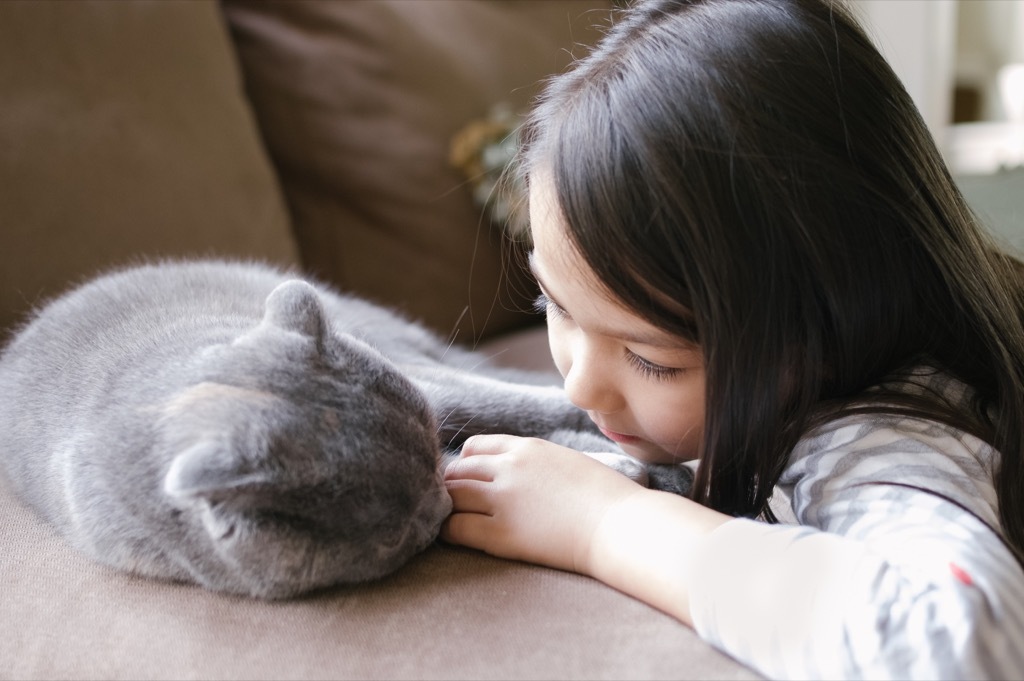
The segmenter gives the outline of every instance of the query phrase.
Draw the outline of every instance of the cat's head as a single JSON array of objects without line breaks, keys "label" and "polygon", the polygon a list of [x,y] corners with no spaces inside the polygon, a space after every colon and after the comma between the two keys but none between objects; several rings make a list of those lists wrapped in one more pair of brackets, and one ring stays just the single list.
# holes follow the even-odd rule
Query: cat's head
[{"label": "cat's head", "polygon": [[373,579],[391,572],[433,541],[451,505],[440,476],[438,461],[440,454],[434,418],[423,395],[387,359],[362,342],[332,329],[315,288],[294,280],[281,285],[267,298],[263,322],[231,343],[207,349],[199,363],[202,380],[176,395],[164,408],[158,437],[168,462],[162,484],[184,539],[177,559],[197,581],[211,588],[270,598],[287,597],[327,585]]}]

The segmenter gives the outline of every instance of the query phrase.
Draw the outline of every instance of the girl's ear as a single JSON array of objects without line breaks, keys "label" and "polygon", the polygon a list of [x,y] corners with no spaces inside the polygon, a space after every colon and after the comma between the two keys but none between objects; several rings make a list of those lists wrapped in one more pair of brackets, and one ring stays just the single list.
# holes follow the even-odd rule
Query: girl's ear
[{"label": "girl's ear", "polygon": [[326,331],[325,313],[318,293],[314,287],[308,283],[300,280],[290,280],[279,285],[270,293],[265,302],[264,324],[270,324],[286,330],[297,332],[315,339],[321,339]]}]

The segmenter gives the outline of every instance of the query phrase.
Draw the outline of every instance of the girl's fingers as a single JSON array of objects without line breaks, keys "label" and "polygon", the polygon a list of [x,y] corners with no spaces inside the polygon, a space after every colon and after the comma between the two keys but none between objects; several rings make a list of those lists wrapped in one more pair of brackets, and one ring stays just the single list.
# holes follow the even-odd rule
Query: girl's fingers
[{"label": "girl's fingers", "polygon": [[444,471],[443,478],[447,484],[457,480],[475,480],[485,482],[493,481],[494,477],[493,468],[493,462],[487,457],[473,457],[467,458],[461,456],[449,462]]},{"label": "girl's fingers", "polygon": [[462,448],[462,457],[468,457],[476,455],[491,455],[500,454],[506,452],[517,442],[523,438],[515,436],[502,434],[489,434],[487,435],[476,435],[471,437],[466,440]]},{"label": "girl's fingers", "polygon": [[458,480],[448,484],[448,491],[453,501],[453,511],[442,525],[439,535],[442,540],[450,543],[459,544],[486,550],[486,542],[491,539],[493,519],[491,515],[493,508],[486,492],[487,483],[471,480]]},{"label": "girl's fingers", "polygon": [[489,517],[470,513],[454,513],[445,520],[441,527],[439,534],[440,539],[448,543],[464,545],[476,548],[482,548],[487,538],[488,533],[487,524]]},{"label": "girl's fingers", "polygon": [[453,514],[464,513],[490,515],[492,506],[486,495],[486,483],[474,480],[459,479],[446,484],[447,491],[452,500]]},{"label": "girl's fingers", "polygon": [[477,435],[466,440],[459,456],[447,463],[444,470],[444,477],[445,481],[457,479],[472,479],[486,481],[490,481],[494,479],[493,467],[494,463],[489,457],[505,453],[522,438],[506,435]]}]

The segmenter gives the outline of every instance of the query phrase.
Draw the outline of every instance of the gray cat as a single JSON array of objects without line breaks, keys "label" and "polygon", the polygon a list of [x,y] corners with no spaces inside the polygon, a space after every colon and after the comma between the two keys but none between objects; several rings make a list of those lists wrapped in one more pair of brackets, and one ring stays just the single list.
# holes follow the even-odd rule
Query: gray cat
[{"label": "gray cat", "polygon": [[681,466],[648,471],[593,431],[589,419],[541,375],[492,367],[482,355],[447,345],[424,328],[383,308],[261,265],[212,261],[147,265],[103,276],[59,298],[41,310],[0,355],[0,465],[15,492],[55,526],[74,546],[101,563],[147,576],[197,583],[210,589],[267,598],[286,598],[329,585],[374,579],[392,572],[433,541],[451,506],[442,481],[443,462],[473,433],[500,432],[543,437],[583,450],[608,453],[605,461],[644,483],[650,472],[659,486],[684,492],[689,478]]}]

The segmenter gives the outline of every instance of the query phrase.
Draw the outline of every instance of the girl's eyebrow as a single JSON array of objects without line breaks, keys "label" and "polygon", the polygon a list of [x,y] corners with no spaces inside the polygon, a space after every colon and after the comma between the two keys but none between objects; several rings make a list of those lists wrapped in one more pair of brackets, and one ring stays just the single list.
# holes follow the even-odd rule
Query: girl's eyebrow
[{"label": "girl's eyebrow", "polygon": [[530,270],[534,277],[539,279],[538,273],[536,265],[536,253],[534,249],[530,249],[527,255],[528,262],[528,266]]},{"label": "girl's eyebrow", "polygon": [[563,312],[565,312],[564,308],[548,291],[535,265],[534,251],[530,251],[528,258],[529,262],[529,268],[537,282],[542,294],[543,298]]},{"label": "girl's eyebrow", "polygon": [[527,254],[528,264],[528,268],[542,289],[547,289],[544,285],[536,264],[536,259],[535,250],[531,249]]},{"label": "girl's eyebrow", "polygon": [[535,251],[531,250],[528,255],[528,265],[530,270],[537,282],[545,299],[564,313],[566,309],[560,304],[554,296],[550,294],[540,275],[535,263]]},{"label": "girl's eyebrow", "polygon": [[[674,338],[664,332],[658,332],[644,333],[629,329],[618,329],[598,328],[597,331],[602,335],[618,338],[624,341],[652,347],[677,350],[684,345],[688,346],[693,344]],[[550,294],[541,277],[535,264],[535,253],[532,249],[528,255],[528,262],[529,268],[536,280],[545,298],[568,316],[563,305],[559,303],[555,297]]]},{"label": "girl's eyebrow", "polygon": [[540,288],[542,293],[546,299],[560,309],[564,311],[564,307],[560,305],[554,297],[548,293],[548,289],[543,280],[536,265],[536,260],[535,251],[531,249],[528,254],[528,266],[530,271],[536,280]]}]

